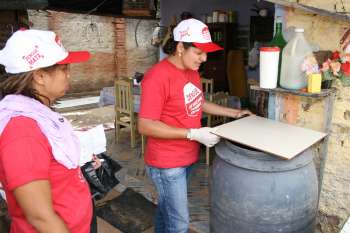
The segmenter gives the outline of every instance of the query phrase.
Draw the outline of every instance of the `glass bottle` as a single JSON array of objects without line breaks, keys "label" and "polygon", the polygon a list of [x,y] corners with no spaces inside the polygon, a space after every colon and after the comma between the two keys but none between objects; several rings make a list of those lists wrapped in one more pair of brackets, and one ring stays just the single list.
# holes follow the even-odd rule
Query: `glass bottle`
[{"label": "glass bottle", "polygon": [[281,68],[282,58],[282,52],[287,43],[283,36],[282,29],[282,21],[280,17],[277,17],[276,22],[275,30],[275,34],[271,42],[270,41],[270,46],[274,47],[275,46],[279,47],[280,49],[279,59],[278,70],[278,79],[277,83],[279,87],[280,79]]}]

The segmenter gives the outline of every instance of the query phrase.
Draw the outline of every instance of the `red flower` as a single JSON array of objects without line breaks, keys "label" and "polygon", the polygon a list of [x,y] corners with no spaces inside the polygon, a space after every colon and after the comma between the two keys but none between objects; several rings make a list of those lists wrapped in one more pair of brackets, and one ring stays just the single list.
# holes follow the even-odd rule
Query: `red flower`
[{"label": "red flower", "polygon": [[332,53],[331,58],[333,60],[341,59],[340,58],[340,52],[338,51],[336,51]]},{"label": "red flower", "polygon": [[347,63],[342,63],[341,65],[341,69],[346,76],[350,76],[350,62],[345,62]]}]

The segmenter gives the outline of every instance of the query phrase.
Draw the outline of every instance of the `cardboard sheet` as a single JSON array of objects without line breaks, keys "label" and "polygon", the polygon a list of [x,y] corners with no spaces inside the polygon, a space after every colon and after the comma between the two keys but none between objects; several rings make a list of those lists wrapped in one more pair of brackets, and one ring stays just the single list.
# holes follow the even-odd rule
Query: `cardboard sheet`
[{"label": "cardboard sheet", "polygon": [[212,133],[224,138],[274,155],[287,159],[291,159],[326,136],[328,134],[280,122],[257,116],[250,116],[218,126]]}]

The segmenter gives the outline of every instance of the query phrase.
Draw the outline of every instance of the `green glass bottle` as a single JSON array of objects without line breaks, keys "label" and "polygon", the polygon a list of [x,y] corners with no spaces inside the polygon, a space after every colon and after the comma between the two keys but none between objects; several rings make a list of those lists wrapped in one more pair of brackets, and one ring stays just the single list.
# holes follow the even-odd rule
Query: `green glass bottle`
[{"label": "green glass bottle", "polygon": [[278,71],[278,80],[277,84],[279,87],[280,77],[281,68],[282,58],[282,52],[287,43],[283,36],[282,29],[282,20],[278,17],[277,16],[276,23],[275,34],[271,42],[270,41],[270,46],[276,46],[280,48],[279,62]]}]

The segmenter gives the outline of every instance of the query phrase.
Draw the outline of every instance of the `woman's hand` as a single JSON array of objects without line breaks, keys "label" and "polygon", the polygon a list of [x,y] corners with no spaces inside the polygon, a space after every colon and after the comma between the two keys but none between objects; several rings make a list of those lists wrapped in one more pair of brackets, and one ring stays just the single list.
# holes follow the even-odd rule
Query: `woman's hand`
[{"label": "woman's hand", "polygon": [[101,168],[102,161],[95,155],[94,154],[92,158],[93,164],[92,162],[93,167],[95,170],[99,168],[100,166]]},{"label": "woman's hand", "polygon": [[237,113],[236,118],[241,118],[247,116],[254,115],[251,111],[247,110],[241,110]]}]

